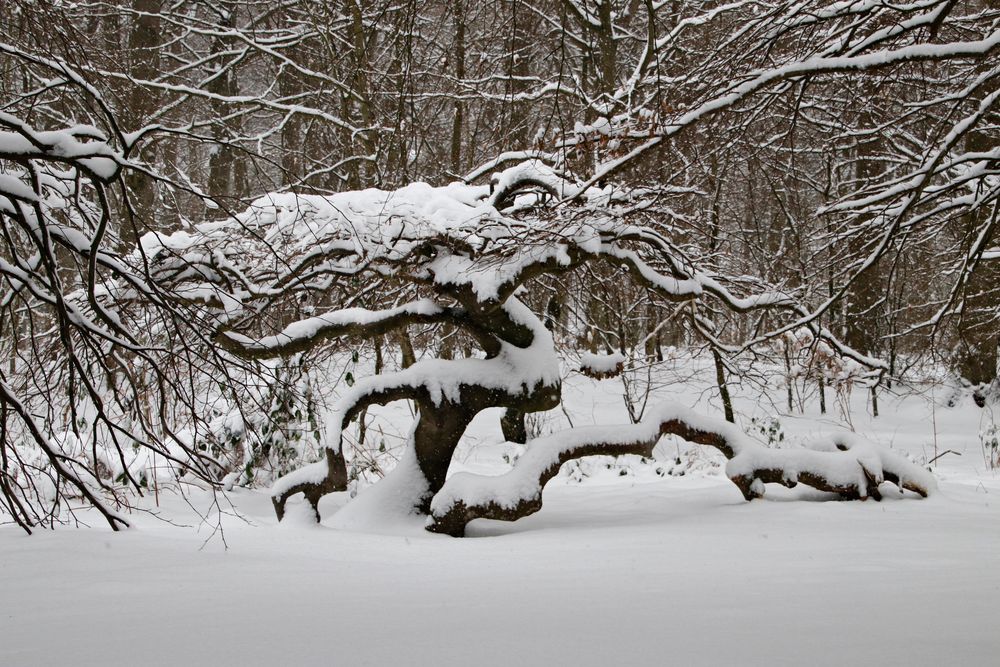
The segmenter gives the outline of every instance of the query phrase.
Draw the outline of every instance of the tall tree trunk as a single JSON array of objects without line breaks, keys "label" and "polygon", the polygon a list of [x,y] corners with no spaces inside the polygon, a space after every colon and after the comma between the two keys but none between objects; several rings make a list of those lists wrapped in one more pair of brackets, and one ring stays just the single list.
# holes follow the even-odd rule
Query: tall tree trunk
[{"label": "tall tree trunk", "polygon": [[731,423],[735,423],[734,411],[730,394],[727,384],[724,364],[721,355],[713,346],[712,351],[716,374],[716,379],[724,409],[725,419]]},{"label": "tall tree trunk", "polygon": [[[158,76],[160,69],[160,21],[156,15],[160,10],[160,0],[132,0],[132,9],[137,13],[133,16],[131,29],[128,34],[129,74],[136,80],[152,80]],[[156,211],[156,188],[153,180],[138,172],[128,171],[125,177],[127,185],[132,195],[132,202],[136,215],[135,228],[124,227],[121,235],[127,244],[135,243],[141,235],[155,227]],[[126,118],[132,127],[125,128],[133,132],[145,125],[158,107],[158,95],[148,88],[141,85],[132,84],[129,90]],[[146,146],[138,157],[147,164],[155,165],[157,156],[155,146]]]},{"label": "tall tree trunk", "polygon": [[[465,40],[466,21],[464,0],[453,0],[452,5],[455,34],[454,50],[453,54],[456,80],[460,82],[464,80],[465,76],[466,47]],[[464,102],[457,96],[454,104],[450,151],[450,168],[455,175],[463,174],[462,147],[464,116]],[[460,83],[459,94],[461,94],[462,88]]]}]

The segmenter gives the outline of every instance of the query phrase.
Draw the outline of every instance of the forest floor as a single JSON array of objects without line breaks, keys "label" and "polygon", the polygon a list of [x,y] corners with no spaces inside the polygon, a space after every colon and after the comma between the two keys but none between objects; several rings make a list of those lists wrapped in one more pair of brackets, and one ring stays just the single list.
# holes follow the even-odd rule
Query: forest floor
[{"label": "forest floor", "polygon": [[[327,525],[276,524],[265,492],[242,490],[229,494],[223,537],[198,521],[188,504],[205,511],[212,499],[206,492],[161,493],[153,514],[134,514],[135,529],[114,535],[95,520],[93,529],[42,531],[29,538],[10,525],[0,529],[0,665],[400,665],[685,665],[1000,664],[1000,472],[987,469],[979,433],[994,417],[968,399],[948,408],[945,390],[881,394],[879,418],[870,416],[861,389],[850,398],[853,427],[861,434],[907,452],[920,463],[947,450],[933,465],[940,489],[926,501],[887,491],[883,502],[840,502],[808,489],[769,488],[765,499],[747,504],[708,454],[692,454],[672,442],[659,445],[656,462],[594,460],[550,482],[542,512],[514,523],[474,522],[465,540],[427,534],[417,522],[385,533],[336,530],[327,524],[346,494],[327,497],[321,506]],[[624,420],[621,380],[592,381],[573,375],[563,392],[575,424]],[[464,469],[500,473],[512,446],[501,443],[496,413],[483,414],[456,459]],[[784,445],[844,426],[831,393],[831,415],[821,417],[815,405],[778,417]],[[698,377],[655,389],[653,400],[668,398],[718,414]],[[737,397],[744,428],[766,432],[775,409],[748,390]],[[381,418],[399,421],[400,407]]]}]

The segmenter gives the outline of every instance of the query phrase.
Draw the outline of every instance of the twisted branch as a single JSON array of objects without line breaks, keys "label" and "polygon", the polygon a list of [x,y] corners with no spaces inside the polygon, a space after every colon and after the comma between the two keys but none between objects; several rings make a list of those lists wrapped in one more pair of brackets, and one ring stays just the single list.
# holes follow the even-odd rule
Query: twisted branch
[{"label": "twisted branch", "polygon": [[632,454],[649,457],[662,435],[675,435],[693,443],[714,447],[728,459],[727,474],[747,500],[763,497],[765,484],[776,483],[791,488],[799,483],[849,499],[882,498],[878,485],[886,480],[925,498],[935,487],[934,479],[927,472],[897,454],[864,441],[855,441],[843,436],[815,444],[812,449],[770,449],[750,439],[731,424],[673,406],[661,406],[638,424],[609,427],[600,426],[576,428],[529,442],[525,453],[508,473],[494,477],[461,472],[452,476],[432,501],[427,527],[432,532],[462,536],[468,523],[477,518],[513,521],[541,510],[543,488],[565,462],[587,456]]}]

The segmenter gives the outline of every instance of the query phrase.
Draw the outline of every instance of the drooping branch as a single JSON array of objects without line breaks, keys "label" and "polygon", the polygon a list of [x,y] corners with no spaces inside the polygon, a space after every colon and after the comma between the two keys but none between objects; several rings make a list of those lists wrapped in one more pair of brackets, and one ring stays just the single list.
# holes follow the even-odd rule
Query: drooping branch
[{"label": "drooping branch", "polygon": [[674,406],[662,406],[647,415],[640,423],[633,425],[581,427],[530,441],[524,454],[507,473],[493,477],[467,473],[453,475],[433,500],[427,530],[457,536],[464,535],[466,524],[477,518],[513,521],[541,510],[543,488],[567,461],[589,456],[631,454],[649,456],[662,435],[675,435],[692,443],[715,447],[729,460],[725,471],[747,500],[762,497],[766,483],[778,483],[790,488],[799,483],[849,499],[882,498],[878,486],[885,480],[925,497],[936,487],[930,474],[901,456],[871,443],[840,437],[814,445],[811,449],[770,449],[750,439],[733,425]]},{"label": "drooping branch", "polygon": [[[824,309],[810,310],[788,293],[773,288],[759,280],[755,285],[757,292],[744,296],[735,295],[724,283],[726,279],[701,270],[660,234],[649,228],[602,220],[600,210],[594,210],[592,221],[555,230],[537,229],[524,232],[526,248],[520,249],[506,261],[511,268],[500,272],[493,286],[498,300],[506,299],[531,280],[543,276],[571,271],[589,262],[604,261],[627,270],[634,281],[670,301],[681,302],[710,299],[729,311],[739,313],[770,309],[790,312],[795,318],[794,322],[760,334],[744,345],[730,351],[741,352],[794,328],[807,327],[819,338],[830,344],[838,353],[873,369],[887,370],[886,364],[843,343],[829,330],[816,324]],[[475,263],[469,259],[469,275],[476,276]],[[652,266],[654,261],[666,267],[662,269]],[[476,287],[474,276],[469,282]],[[543,169],[537,165],[532,168],[537,171]]]},{"label": "drooping branch", "polygon": [[215,342],[228,351],[242,357],[262,359],[288,355],[311,349],[325,340],[341,337],[373,338],[410,325],[435,323],[457,320],[455,314],[429,300],[422,300],[386,310],[376,311],[357,307],[337,310],[293,323],[277,334],[255,339],[229,331],[220,331],[214,337]]},{"label": "drooping branch", "polygon": [[[329,276],[370,277],[379,282],[391,278],[456,300],[462,308],[425,307],[419,302],[379,311],[350,308],[291,324],[282,332],[257,341],[228,332],[218,336],[219,343],[236,354],[260,358],[302,350],[328,338],[345,335],[368,337],[411,323],[449,322],[472,334],[490,357],[497,354],[496,338],[521,346],[530,345],[531,332],[502,315],[501,306],[519,289],[537,277],[570,271],[592,261],[606,261],[626,269],[635,281],[674,302],[712,299],[729,311],[742,312],[768,308],[791,309],[800,317],[799,326],[810,325],[815,317],[788,295],[759,282],[751,286],[756,293],[738,297],[726,285],[726,278],[702,270],[667,239],[649,227],[630,224],[615,209],[619,200],[600,190],[589,190],[585,204],[550,211],[505,209],[525,187],[564,193],[581,187],[541,162],[532,160],[498,173],[492,196],[486,187],[455,183],[438,189],[418,183],[393,192],[347,192],[327,197],[280,194],[262,198],[232,221],[208,225],[200,235],[157,236],[149,240],[150,250],[180,294],[210,302],[225,311],[222,329],[243,314],[252,319],[274,302],[290,296],[327,293],[333,286]],[[815,334],[828,339],[839,351],[864,363],[876,363],[836,341],[830,332],[815,327]],[[325,257],[318,265],[302,258]],[[625,190],[614,197],[628,198]]]}]

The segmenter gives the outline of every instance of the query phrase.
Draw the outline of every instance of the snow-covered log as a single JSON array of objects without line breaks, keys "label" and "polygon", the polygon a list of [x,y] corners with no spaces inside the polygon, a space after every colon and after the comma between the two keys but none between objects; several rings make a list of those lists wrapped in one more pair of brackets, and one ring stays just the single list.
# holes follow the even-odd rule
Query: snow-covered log
[{"label": "snow-covered log", "polygon": [[690,442],[715,448],[728,458],[726,473],[747,500],[763,497],[766,483],[775,483],[791,488],[799,483],[849,499],[882,499],[880,485],[885,481],[925,497],[935,488],[935,481],[929,473],[899,454],[854,437],[839,435],[806,448],[772,449],[754,441],[729,422],[707,417],[677,406],[666,405],[651,411],[640,423],[627,425],[580,427],[530,441],[512,469],[503,475],[487,476],[464,472],[453,475],[433,498],[427,523],[427,530],[462,537],[468,522],[478,518],[513,521],[541,510],[543,488],[565,462],[588,456],[634,454],[648,457],[662,436],[674,435]]}]

